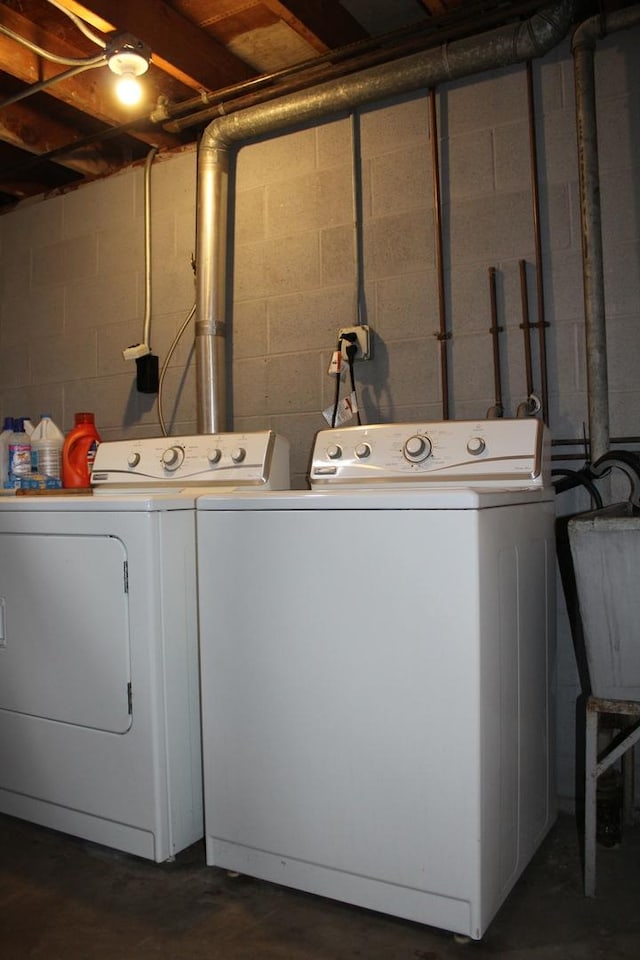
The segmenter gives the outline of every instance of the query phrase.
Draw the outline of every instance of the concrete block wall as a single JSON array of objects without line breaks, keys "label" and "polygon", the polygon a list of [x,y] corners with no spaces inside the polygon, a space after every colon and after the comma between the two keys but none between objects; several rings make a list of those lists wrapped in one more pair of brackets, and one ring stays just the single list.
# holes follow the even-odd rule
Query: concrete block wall
[{"label": "concrete block wall", "polygon": [[[304,486],[313,435],[327,424],[321,412],[332,404],[334,382],[326,374],[338,329],[362,319],[374,329],[374,359],[356,366],[360,402],[366,422],[440,418],[442,414],[428,94],[423,92],[310,127],[241,147],[231,193],[234,215],[230,247],[232,276],[229,352],[229,411],[235,430],[271,427],[291,439],[294,486]],[[67,431],[77,410],[93,410],[104,439],[159,434],[156,400],[135,390],[135,364],[122,361],[121,349],[141,339],[144,307],[143,172],[140,166],[112,178],[20,207],[0,219],[0,414],[37,416],[45,410]],[[445,291],[450,340],[450,413],[455,418],[482,418],[494,403],[488,269],[496,268],[505,412],[512,416],[526,394],[518,260],[526,260],[531,320],[537,320],[525,67],[518,66],[442,86],[436,95],[442,187]],[[533,65],[537,126],[551,424],[554,437],[579,437],[588,418],[572,60],[566,43]],[[612,36],[598,45],[597,60],[612,436],[640,435],[639,345],[640,225],[640,63],[636,55],[638,30]],[[195,298],[190,258],[195,246],[196,151],[156,159],[152,169],[152,346],[162,362]],[[574,716],[579,683],[562,591],[559,584],[558,731],[560,795],[573,796],[575,743]],[[175,351],[164,381],[164,412],[171,434],[196,432],[192,326]],[[359,303],[357,287],[358,237],[354,224],[353,133],[359,141],[362,194],[361,241],[364,297]],[[558,497],[558,513],[568,514],[589,505],[583,492]],[[539,389],[539,352],[533,337],[534,380]]]},{"label": "concrete block wall", "polygon": [[[429,95],[423,92],[323,124],[242,148],[237,158],[233,336],[233,410],[236,424],[246,427],[272,426],[295,440],[295,486],[304,486],[308,452],[315,431],[326,424],[320,412],[331,404],[334,384],[326,371],[339,327],[363,320],[374,329],[374,360],[357,365],[360,404],[367,422],[441,417],[442,413],[438,295],[435,265],[432,158],[429,130]],[[450,414],[456,418],[483,417],[495,401],[488,268],[496,268],[504,410],[513,416],[526,394],[519,260],[526,260],[531,321],[537,320],[533,219],[525,67],[515,67],[442,87],[436,96],[440,155],[446,310],[449,331]],[[582,339],[581,267],[572,66],[564,47],[534,67],[534,87],[539,110],[538,141],[545,286],[549,337],[550,416],[563,436],[580,435],[587,415]],[[353,153],[355,135],[360,143],[362,218],[359,235],[354,227]],[[357,298],[357,239],[363,250],[364,305]],[[540,387],[537,335],[533,334],[535,385]]]},{"label": "concrete block wall", "polygon": [[[144,177],[142,165],[121,174],[48,199],[26,203],[0,219],[0,411],[4,417],[29,415],[35,422],[41,412],[49,412],[61,429],[70,429],[75,411],[93,410],[103,439],[159,434],[155,397],[138,393],[135,388],[135,361],[124,362],[121,350],[142,340],[145,296],[144,247]],[[162,360],[194,297],[194,278],[190,260],[195,247],[195,157],[192,149],[165,161],[157,160],[152,169],[152,349]],[[192,433],[196,427],[193,377],[183,372],[190,353],[187,343],[178,348],[166,377],[167,414],[176,413],[176,425]]]}]

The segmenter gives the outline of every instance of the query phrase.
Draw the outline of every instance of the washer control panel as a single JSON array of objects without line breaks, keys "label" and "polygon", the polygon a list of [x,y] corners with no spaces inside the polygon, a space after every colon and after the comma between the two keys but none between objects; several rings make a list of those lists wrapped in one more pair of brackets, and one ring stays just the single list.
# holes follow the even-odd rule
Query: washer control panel
[{"label": "washer control panel", "polygon": [[548,432],[541,420],[531,418],[386,424],[340,428],[319,431],[315,441],[310,478],[312,486],[347,484],[371,485],[400,483],[533,488],[546,486],[550,479],[550,442]]},{"label": "washer control panel", "polygon": [[287,489],[289,485],[289,442],[270,430],[247,433],[227,433],[173,437],[147,438],[119,441],[109,441],[99,444],[94,461],[91,480],[94,487],[152,487],[170,484],[177,486],[258,486],[268,489]]}]

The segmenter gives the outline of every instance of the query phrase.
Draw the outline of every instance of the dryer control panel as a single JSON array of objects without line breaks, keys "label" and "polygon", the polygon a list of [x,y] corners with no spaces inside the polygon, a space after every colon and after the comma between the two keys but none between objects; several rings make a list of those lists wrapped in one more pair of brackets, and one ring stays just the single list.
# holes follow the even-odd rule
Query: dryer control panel
[{"label": "dryer control panel", "polygon": [[270,430],[253,432],[150,438],[103,442],[98,446],[90,480],[95,489],[121,487],[133,488],[165,486],[201,486],[222,485],[236,488],[242,486],[256,486],[266,489],[287,489],[289,485],[289,445],[287,441]]},{"label": "dryer control panel", "polygon": [[536,488],[547,486],[550,480],[550,437],[542,421],[531,418],[381,424],[331,429],[318,432],[315,441],[310,478],[312,487],[343,484],[368,486],[401,483],[507,488]]}]

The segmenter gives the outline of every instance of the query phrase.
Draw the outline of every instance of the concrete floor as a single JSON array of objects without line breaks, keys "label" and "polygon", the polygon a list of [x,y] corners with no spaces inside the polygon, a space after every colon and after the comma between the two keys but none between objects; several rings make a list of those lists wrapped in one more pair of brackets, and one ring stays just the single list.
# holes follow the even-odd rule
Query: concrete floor
[{"label": "concrete floor", "polygon": [[221,960],[460,960],[501,957],[513,960],[632,960],[640,958],[640,826],[626,830],[622,847],[610,850],[598,848],[598,898],[584,899],[575,819],[563,814],[480,942],[460,943],[449,933],[247,878],[230,878],[224,871],[205,867],[203,847],[200,843],[181,853],[174,863],[157,865],[0,815],[0,957],[4,960]]}]

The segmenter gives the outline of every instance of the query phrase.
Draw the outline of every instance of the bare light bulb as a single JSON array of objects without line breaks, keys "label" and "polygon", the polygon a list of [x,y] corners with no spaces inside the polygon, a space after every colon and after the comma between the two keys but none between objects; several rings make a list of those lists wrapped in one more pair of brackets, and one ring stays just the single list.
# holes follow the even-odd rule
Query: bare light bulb
[{"label": "bare light bulb", "polygon": [[135,74],[132,72],[126,71],[118,79],[116,85],[116,93],[118,98],[123,105],[130,106],[134,106],[141,100],[142,92],[141,86]]},{"label": "bare light bulb", "polygon": [[144,74],[148,69],[151,50],[146,44],[129,34],[121,34],[112,38],[106,48],[106,60],[110,70],[117,75],[116,94],[121,103],[128,106],[132,106],[138,103],[142,96],[142,87],[137,78]]}]

